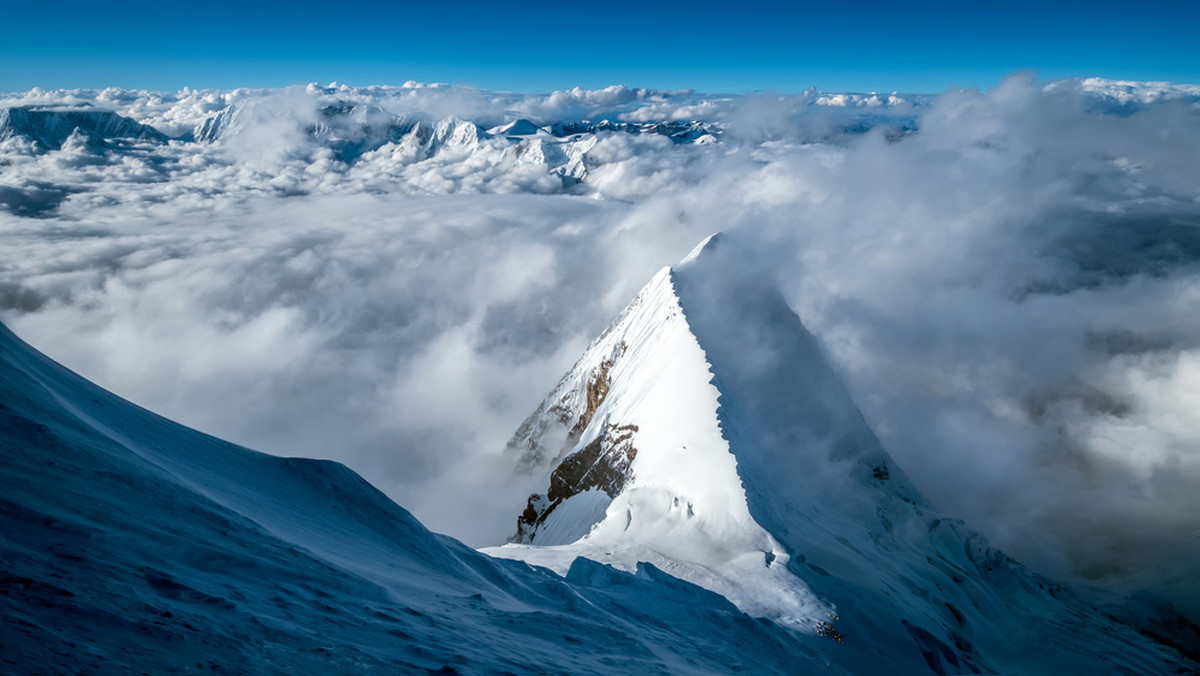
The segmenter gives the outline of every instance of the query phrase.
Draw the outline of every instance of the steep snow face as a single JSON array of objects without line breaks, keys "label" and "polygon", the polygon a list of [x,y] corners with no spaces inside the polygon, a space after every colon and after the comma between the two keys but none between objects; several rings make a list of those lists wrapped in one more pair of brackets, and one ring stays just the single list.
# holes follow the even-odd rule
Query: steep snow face
[{"label": "steep snow face", "polygon": [[926,669],[939,673],[1009,670],[1052,673],[1086,664],[1142,670],[1171,663],[1171,654],[992,548],[978,535],[930,507],[884,450],[811,336],[777,291],[757,276],[747,255],[720,235],[708,238],[676,268],[661,271],[586,353],[512,439],[520,471],[542,475],[550,490],[530,497],[510,545],[485,551],[565,571],[577,556],[632,570],[640,560],[725,596],[745,611],[821,637],[869,644],[838,659],[856,672],[887,666],[904,673]]},{"label": "steep snow face", "polygon": [[596,145],[596,138],[592,136],[576,140],[562,141],[546,135],[522,140],[513,147],[512,151],[516,165],[529,164],[546,167],[549,172],[562,178],[565,188],[580,182],[587,177],[586,153]]},{"label": "steep snow face", "polygon": [[472,122],[456,117],[449,117],[441,120],[435,125],[433,133],[433,143],[435,148],[469,152],[481,141],[487,139],[489,135]]},{"label": "steep snow face", "polygon": [[721,393],[719,417],[725,439],[736,455],[753,514],[770,533],[810,553],[813,545],[864,529],[877,537],[887,534],[887,525],[879,514],[880,503],[901,503],[923,510],[929,507],[904,474],[890,459],[812,337],[779,293],[754,273],[744,253],[718,235],[707,239],[677,267],[673,277],[688,324],[714,373],[714,384]]}]

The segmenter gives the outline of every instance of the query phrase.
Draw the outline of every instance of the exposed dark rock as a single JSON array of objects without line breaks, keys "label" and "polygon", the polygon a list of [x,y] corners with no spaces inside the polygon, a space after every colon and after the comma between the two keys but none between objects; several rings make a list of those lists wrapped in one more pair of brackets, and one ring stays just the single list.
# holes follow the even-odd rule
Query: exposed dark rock
[{"label": "exposed dark rock", "polygon": [[[622,340],[609,357],[588,373],[586,380],[573,380],[579,377],[569,373],[551,394],[560,393],[558,401],[548,407],[544,401],[533,414],[525,420],[508,443],[509,448],[522,452],[517,466],[531,472],[576,445],[607,396],[611,383],[611,372],[616,362],[628,347]],[[544,447],[544,440],[553,425],[570,426],[565,443],[559,448],[548,449]],[[582,411],[576,402],[579,389],[583,389]],[[578,364],[573,374],[581,370]],[[551,455],[546,451],[552,451],[556,455]]]},{"label": "exposed dark rock", "polygon": [[615,498],[632,478],[631,465],[638,451],[633,445],[633,438],[638,429],[636,425],[617,425],[609,424],[605,433],[564,459],[551,474],[549,488],[546,495],[537,494],[531,495],[523,512],[518,518],[518,529],[511,542],[532,543],[538,529],[558,505],[569,498],[589,490],[598,489],[603,491],[611,498]]},{"label": "exposed dark rock", "polygon": [[570,438],[577,440],[590,423],[598,407],[602,404],[608,393],[611,382],[610,371],[613,365],[613,359],[603,361],[587,382],[586,389],[585,409],[579,415],[578,419],[570,432]]}]

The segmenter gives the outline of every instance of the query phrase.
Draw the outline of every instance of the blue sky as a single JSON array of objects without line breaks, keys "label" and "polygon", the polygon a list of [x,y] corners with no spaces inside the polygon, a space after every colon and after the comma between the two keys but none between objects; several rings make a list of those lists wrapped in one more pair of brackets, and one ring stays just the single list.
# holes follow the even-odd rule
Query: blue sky
[{"label": "blue sky", "polygon": [[828,91],[940,91],[951,85],[988,87],[1012,71],[1034,68],[1045,78],[1084,76],[1200,83],[1200,2],[1063,2],[1050,5],[1013,0],[1009,2],[860,3],[784,3],[699,1],[687,3],[562,3],[460,0],[454,3],[320,2],[297,0],[284,4],[219,0],[202,3],[58,1],[51,3],[19,2],[5,8],[0,51],[0,91],[46,88],[114,86],[171,90],[183,87],[281,86],[301,83],[398,84],[407,80],[452,82],[499,90],[536,91],[615,84],[728,92],[768,89],[791,92],[813,85]]}]

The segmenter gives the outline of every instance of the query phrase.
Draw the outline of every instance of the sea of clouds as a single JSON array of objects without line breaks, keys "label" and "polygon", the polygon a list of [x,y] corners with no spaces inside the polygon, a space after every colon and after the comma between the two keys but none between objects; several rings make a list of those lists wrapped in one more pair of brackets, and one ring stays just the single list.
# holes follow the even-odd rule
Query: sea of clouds
[{"label": "sea of clouds", "polygon": [[[185,424],[270,453],[334,458],[350,465],[433,528],[477,545],[495,544],[512,530],[529,487],[495,479],[508,473],[507,439],[587,345],[650,277],[715,230],[735,235],[757,254],[744,263],[775,277],[792,306],[823,345],[886,448],[936,506],[986,534],[993,544],[1042,571],[1125,588],[1153,588],[1196,610],[1200,604],[1200,299],[1200,87],[1084,80],[1046,82],[1018,73],[995,88],[916,96],[824,94],[718,96],[614,87],[529,96],[432,85],[217,91],[33,91],[0,96],[0,107],[112,110],[178,140],[118,141],[76,134],[56,148],[0,132],[0,319],[34,346],[108,389]],[[607,121],[625,126],[565,136],[512,139],[482,131],[522,118],[539,125]],[[420,120],[458,135],[433,151],[385,130]],[[695,122],[703,134],[682,140],[640,125]],[[211,140],[189,140],[223,114],[223,130]],[[331,118],[330,105],[353,113]]]}]

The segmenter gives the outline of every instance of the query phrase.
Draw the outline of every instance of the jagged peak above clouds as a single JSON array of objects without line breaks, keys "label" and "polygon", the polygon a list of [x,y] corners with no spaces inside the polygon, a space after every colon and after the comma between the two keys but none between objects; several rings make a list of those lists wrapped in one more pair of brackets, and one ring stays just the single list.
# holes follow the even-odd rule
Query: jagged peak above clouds
[{"label": "jagged peak above clouds", "polygon": [[[518,430],[509,446],[519,472],[541,476],[549,490],[531,496],[517,520],[517,533],[509,545],[484,551],[565,572],[578,556],[633,571],[640,560],[726,596],[743,610],[810,634],[865,636],[893,660],[914,640],[934,673],[999,670],[1038,673],[1110,660],[1161,661],[1166,653],[1145,638],[989,546],[984,538],[928,504],[874,435],[815,340],[758,267],[754,254],[728,235],[706,237],[679,265],[658,272]],[[1076,618],[1076,624],[1064,630],[1049,621],[1065,614]]]},{"label": "jagged peak above clouds", "polygon": [[[845,485],[831,483],[826,464],[846,464],[846,471],[859,474],[856,484],[912,504],[926,503],[878,442],[811,335],[755,264],[755,256],[735,239],[719,232],[705,238],[677,265],[660,271],[601,335],[522,426],[508,446],[520,455],[517,465],[525,472],[551,472],[551,500],[535,519],[523,521],[516,541],[565,544],[586,533],[598,521],[561,526],[547,519],[559,502],[570,500],[560,480],[556,499],[554,475],[576,455],[603,451],[595,466],[618,461],[622,470],[593,471],[590,479],[613,475],[608,497],[615,498],[627,481],[669,485],[702,458],[695,453],[707,444],[738,455],[738,472],[748,485],[788,484],[790,492],[765,499],[803,505],[803,514],[824,514],[821,504],[830,490],[843,498],[837,511],[846,512],[851,500]],[[804,461],[756,436],[755,428],[807,445],[790,450],[814,456]],[[685,452],[675,461],[648,460],[647,454],[669,453],[662,442],[671,437]],[[692,480],[704,483],[734,471],[732,466],[698,472]],[[868,524],[876,507],[873,502],[856,520]],[[683,393],[711,390],[712,398],[698,398]],[[589,519],[587,512],[567,510],[573,519]],[[758,463],[745,454],[776,454]],[[705,429],[723,438],[704,441]],[[625,449],[627,457],[615,458],[613,449]],[[680,393],[672,390],[679,381],[688,381]],[[774,475],[746,476],[746,469]],[[738,478],[724,480],[740,486]]]},{"label": "jagged peak above clouds", "polygon": [[680,262],[676,267],[679,268],[684,268],[703,258],[708,258],[714,256],[716,249],[722,246],[722,242],[727,238],[722,232],[717,232],[708,236],[698,243]]}]

